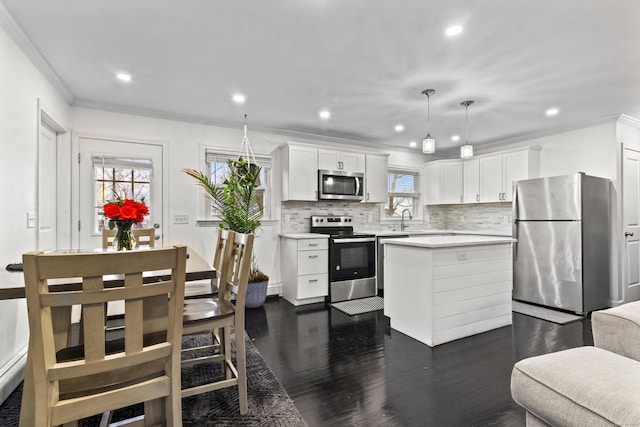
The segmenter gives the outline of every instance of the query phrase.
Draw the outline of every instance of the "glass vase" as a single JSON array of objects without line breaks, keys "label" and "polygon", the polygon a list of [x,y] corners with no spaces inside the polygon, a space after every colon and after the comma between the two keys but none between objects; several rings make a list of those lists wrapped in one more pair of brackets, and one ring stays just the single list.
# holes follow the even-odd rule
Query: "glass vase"
[{"label": "glass vase", "polygon": [[128,250],[132,250],[135,245],[135,237],[132,230],[133,222],[129,221],[115,221],[117,230],[114,241],[114,245],[117,251]]}]

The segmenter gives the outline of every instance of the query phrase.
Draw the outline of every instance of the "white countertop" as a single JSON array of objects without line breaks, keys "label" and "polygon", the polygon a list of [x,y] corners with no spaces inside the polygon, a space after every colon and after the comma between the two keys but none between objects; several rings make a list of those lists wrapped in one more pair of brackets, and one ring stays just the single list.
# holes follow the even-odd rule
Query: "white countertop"
[{"label": "white countertop", "polygon": [[329,234],[313,233],[286,233],[282,234],[281,232],[280,237],[281,237],[293,239],[308,239],[329,238]]},{"label": "white countertop", "polygon": [[404,231],[378,230],[365,230],[356,230],[360,233],[374,234],[377,236],[386,236],[407,235],[411,236],[426,235],[452,234],[461,235],[481,235],[488,236],[511,237],[512,233],[510,232],[504,232],[492,230],[449,230],[445,229],[439,230],[435,229],[425,230],[408,229]]},{"label": "white countertop", "polygon": [[434,248],[464,246],[479,245],[512,243],[517,240],[510,237],[487,236],[481,235],[467,235],[437,236],[427,236],[392,239],[385,240],[385,244],[411,246],[417,247]]}]

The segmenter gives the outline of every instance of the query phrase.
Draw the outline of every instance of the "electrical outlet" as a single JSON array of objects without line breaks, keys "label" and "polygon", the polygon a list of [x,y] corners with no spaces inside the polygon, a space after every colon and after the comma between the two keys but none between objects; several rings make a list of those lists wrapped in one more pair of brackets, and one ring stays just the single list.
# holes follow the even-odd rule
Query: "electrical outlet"
[{"label": "electrical outlet", "polygon": [[503,216],[503,223],[509,223],[509,217],[510,216],[507,215]]},{"label": "electrical outlet", "polygon": [[459,220],[463,222],[465,221],[465,217],[464,215],[460,215]]},{"label": "electrical outlet", "polygon": [[188,224],[189,222],[189,216],[186,214],[178,214],[173,216],[173,223],[176,224]]},{"label": "electrical outlet", "polygon": [[291,215],[287,214],[285,216],[285,223],[290,223],[291,221]]}]

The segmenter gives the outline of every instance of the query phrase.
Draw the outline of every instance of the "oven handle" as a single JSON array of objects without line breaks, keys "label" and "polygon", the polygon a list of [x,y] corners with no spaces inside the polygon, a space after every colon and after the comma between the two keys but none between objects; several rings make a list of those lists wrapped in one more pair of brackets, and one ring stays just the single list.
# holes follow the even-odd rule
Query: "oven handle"
[{"label": "oven handle", "polygon": [[353,243],[370,242],[375,242],[375,237],[367,237],[365,238],[346,238],[332,239],[333,244]]}]

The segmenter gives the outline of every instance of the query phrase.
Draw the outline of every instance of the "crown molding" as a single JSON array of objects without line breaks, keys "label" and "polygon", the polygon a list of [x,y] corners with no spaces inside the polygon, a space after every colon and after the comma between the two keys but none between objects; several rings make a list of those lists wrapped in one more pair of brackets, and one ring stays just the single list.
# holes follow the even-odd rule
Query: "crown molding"
[{"label": "crown molding", "polygon": [[0,25],[26,56],[64,98],[68,104],[72,104],[76,99],[57,74],[16,21],[1,0],[0,1]]},{"label": "crown molding", "polygon": [[[151,118],[206,125],[211,126],[238,129],[242,129],[244,122],[240,121],[229,121],[195,116],[176,113],[170,113],[156,110],[130,107],[117,104],[101,103],[81,99],[77,99],[73,102],[72,107],[85,108],[121,114],[127,114]],[[404,151],[411,153],[423,155],[417,149],[407,148],[384,143],[379,141],[366,141],[344,138],[323,135],[263,126],[254,123],[249,125],[251,130],[254,131],[296,139],[301,139],[359,146],[367,147],[369,149],[381,150]],[[375,143],[375,147],[371,146]]]},{"label": "crown molding", "polygon": [[627,125],[633,127],[637,129],[640,129],[640,119],[635,118],[624,114],[621,114],[616,122]]}]

